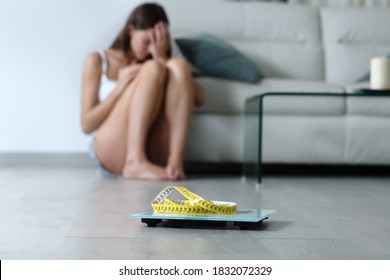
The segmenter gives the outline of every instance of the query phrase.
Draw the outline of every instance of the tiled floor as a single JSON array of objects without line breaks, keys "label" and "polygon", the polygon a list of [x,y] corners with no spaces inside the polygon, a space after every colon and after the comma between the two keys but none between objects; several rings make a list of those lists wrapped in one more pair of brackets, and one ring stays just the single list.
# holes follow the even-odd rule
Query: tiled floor
[{"label": "tiled floor", "polygon": [[165,186],[172,182],[157,182],[114,180],[99,177],[94,169],[84,168],[12,168],[0,168],[0,259],[390,259],[390,178],[301,178],[265,177],[263,187],[259,190],[242,182],[239,177],[195,177],[179,183],[205,198],[238,202],[238,208],[258,208],[275,209],[279,212],[254,230],[243,231],[231,226],[222,229],[170,228],[162,226],[148,228],[138,220],[128,218],[131,214],[149,209],[152,198]]}]

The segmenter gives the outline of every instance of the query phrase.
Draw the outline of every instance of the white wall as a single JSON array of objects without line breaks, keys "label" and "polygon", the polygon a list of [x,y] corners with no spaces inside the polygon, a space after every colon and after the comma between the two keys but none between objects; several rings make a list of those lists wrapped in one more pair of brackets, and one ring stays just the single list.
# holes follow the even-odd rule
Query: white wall
[{"label": "white wall", "polygon": [[81,77],[84,60],[87,53],[94,50],[107,47],[117,34],[132,9],[139,1],[128,1],[120,0],[116,1],[72,0],[0,0],[0,138],[0,153],[5,152],[81,152],[86,151],[86,138],[80,130],[79,121]]}]

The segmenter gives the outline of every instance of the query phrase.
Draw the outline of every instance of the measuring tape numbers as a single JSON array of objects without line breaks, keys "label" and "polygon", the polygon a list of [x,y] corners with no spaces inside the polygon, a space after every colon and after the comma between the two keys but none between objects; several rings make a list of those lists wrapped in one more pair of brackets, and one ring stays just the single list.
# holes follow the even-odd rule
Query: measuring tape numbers
[{"label": "measuring tape numbers", "polygon": [[[164,213],[175,214],[192,215],[215,214],[235,214],[237,211],[237,207],[236,203],[231,202],[219,201],[215,201],[207,200],[181,186],[168,186],[163,189],[151,202],[152,207],[155,213]],[[175,190],[181,194],[187,200],[171,200],[167,197]]]}]

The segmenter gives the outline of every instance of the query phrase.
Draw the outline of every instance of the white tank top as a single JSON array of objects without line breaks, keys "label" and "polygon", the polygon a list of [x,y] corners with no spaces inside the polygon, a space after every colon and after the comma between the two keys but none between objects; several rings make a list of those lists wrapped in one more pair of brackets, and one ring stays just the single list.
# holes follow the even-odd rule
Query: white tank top
[{"label": "white tank top", "polygon": [[100,82],[99,95],[99,100],[100,102],[106,99],[111,92],[113,91],[117,84],[117,82],[112,80],[109,80],[107,76],[107,71],[108,67],[107,58],[104,50],[100,50],[99,53],[101,57],[102,61],[102,74]]},{"label": "white tank top", "polygon": [[[116,86],[118,82],[111,80],[109,80],[107,76],[107,58],[104,50],[103,49],[98,51],[101,57],[102,61],[102,75],[100,80],[99,95],[99,100],[100,102],[104,101]],[[89,141],[93,141],[95,139],[96,133],[97,130],[95,130],[90,134],[88,136]]]}]

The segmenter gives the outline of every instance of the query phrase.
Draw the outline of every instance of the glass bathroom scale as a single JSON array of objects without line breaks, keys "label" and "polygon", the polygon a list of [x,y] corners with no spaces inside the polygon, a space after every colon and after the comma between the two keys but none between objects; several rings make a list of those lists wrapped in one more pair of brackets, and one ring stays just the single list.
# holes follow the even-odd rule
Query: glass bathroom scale
[{"label": "glass bathroom scale", "polygon": [[256,226],[262,223],[263,220],[267,219],[271,216],[276,213],[276,210],[264,209],[241,209],[237,210],[236,214],[230,215],[208,214],[210,215],[191,215],[179,214],[159,213],[155,213],[152,208],[149,210],[131,215],[130,218],[136,218],[141,219],[141,222],[147,224],[148,227],[155,227],[161,223],[170,227],[200,227],[207,228],[224,227],[231,223],[241,229],[248,229]]}]

